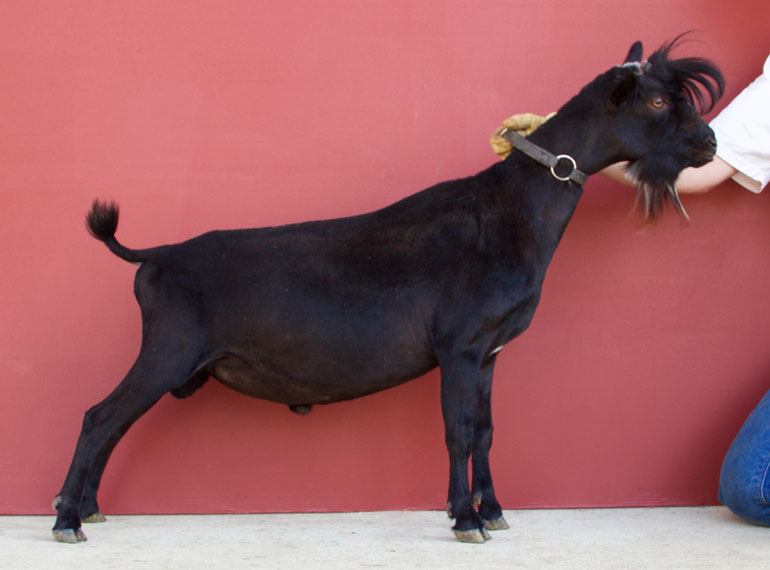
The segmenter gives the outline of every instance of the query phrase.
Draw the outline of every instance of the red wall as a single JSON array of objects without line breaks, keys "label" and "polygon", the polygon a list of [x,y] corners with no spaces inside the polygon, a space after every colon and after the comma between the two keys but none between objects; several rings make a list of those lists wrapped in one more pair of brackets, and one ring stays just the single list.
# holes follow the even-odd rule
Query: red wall
[{"label": "red wall", "polygon": [[[116,258],[84,232],[83,215],[94,196],[114,198],[123,206],[119,239],[134,248],[179,241],[213,228],[246,227],[339,216],[374,209],[441,180],[472,174],[495,161],[486,141],[499,120],[516,111],[550,112],[605,68],[620,62],[632,41],[641,38],[649,49],[687,29],[700,29],[685,52],[714,58],[726,71],[729,99],[758,74],[770,48],[768,1],[735,2],[726,15],[722,0],[574,1],[357,0],[106,2],[5,1],[0,22],[0,282],[0,513],[47,513],[68,467],[84,410],[110,393],[137,354],[141,322],[131,290],[134,267]],[[683,200],[693,222],[685,227],[671,213],[660,225],[640,231],[630,211],[634,193],[598,177],[592,180],[554,259],[532,328],[501,353],[495,381],[493,466],[498,494],[505,507],[713,504],[721,458],[747,413],[770,385],[768,300],[770,200],[727,183],[706,196]],[[436,372],[414,382],[361,400],[317,408],[302,418],[280,405],[245,398],[212,382],[188,401],[165,398],[135,425],[118,448],[105,475],[100,502],[107,513],[228,512],[442,508],[448,479]]]}]

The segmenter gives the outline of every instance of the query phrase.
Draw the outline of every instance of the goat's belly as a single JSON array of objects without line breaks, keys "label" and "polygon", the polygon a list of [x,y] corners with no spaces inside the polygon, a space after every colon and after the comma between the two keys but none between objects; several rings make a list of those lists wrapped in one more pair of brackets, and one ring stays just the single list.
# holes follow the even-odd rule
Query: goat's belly
[{"label": "goat's belly", "polygon": [[345,371],[331,368],[325,372],[320,366],[315,372],[292,370],[290,366],[278,366],[263,362],[251,362],[236,356],[224,356],[215,360],[208,368],[212,376],[222,384],[234,390],[251,397],[292,405],[302,405],[321,404],[353,399],[393,387],[418,377],[435,367],[435,363],[426,358],[418,362],[402,363],[398,366],[379,369],[375,367],[363,370],[353,367]]}]

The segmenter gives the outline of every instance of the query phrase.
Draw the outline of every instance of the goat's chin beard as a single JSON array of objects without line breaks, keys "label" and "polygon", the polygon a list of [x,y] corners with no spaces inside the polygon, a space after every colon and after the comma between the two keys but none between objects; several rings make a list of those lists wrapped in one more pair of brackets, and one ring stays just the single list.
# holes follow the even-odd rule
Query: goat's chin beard
[{"label": "goat's chin beard", "polygon": [[643,161],[636,161],[629,164],[627,169],[637,189],[635,203],[635,207],[639,208],[643,216],[643,224],[654,221],[661,216],[666,200],[670,203],[684,220],[689,221],[689,217],[684,208],[679,197],[676,186],[676,179],[678,174],[656,172],[654,176],[650,176],[645,170],[645,165]]},{"label": "goat's chin beard", "polygon": [[667,199],[683,219],[689,222],[689,217],[680,200],[675,183],[666,183],[662,186],[652,185],[640,181],[637,185],[635,206],[639,207],[642,212],[645,223],[655,221],[662,213],[664,203]]}]

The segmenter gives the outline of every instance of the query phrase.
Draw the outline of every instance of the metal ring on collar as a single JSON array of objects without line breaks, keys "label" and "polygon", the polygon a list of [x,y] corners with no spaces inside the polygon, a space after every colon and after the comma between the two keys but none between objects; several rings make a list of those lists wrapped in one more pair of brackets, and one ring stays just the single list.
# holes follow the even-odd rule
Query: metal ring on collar
[{"label": "metal ring on collar", "polygon": [[[551,173],[553,177],[560,181],[569,181],[572,174],[577,169],[577,165],[575,160],[570,155],[560,154],[562,155],[557,155],[554,164],[550,168]],[[560,160],[568,160],[571,164],[571,170],[567,176],[563,177],[560,176],[554,171]]]}]

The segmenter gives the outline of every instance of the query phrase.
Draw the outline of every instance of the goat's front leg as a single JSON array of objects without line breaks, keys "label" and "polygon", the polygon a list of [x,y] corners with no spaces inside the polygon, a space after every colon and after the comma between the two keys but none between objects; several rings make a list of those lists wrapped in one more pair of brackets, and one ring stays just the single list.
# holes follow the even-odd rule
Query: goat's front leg
[{"label": "goat's front leg", "polygon": [[445,426],[445,434],[450,463],[449,482],[448,513],[455,521],[454,529],[458,540],[465,542],[483,543],[490,537],[472,503],[468,479],[468,464],[473,445],[479,397],[479,365],[468,358],[463,356],[441,365],[441,387],[442,409]]},{"label": "goat's front leg", "polygon": [[478,387],[479,392],[472,455],[473,474],[472,479],[472,501],[478,508],[484,527],[488,530],[504,530],[510,528],[504,517],[499,503],[495,495],[489,461],[489,454],[492,443],[493,426],[491,411],[491,394],[493,373],[495,358],[493,357],[484,364],[481,370]]}]

